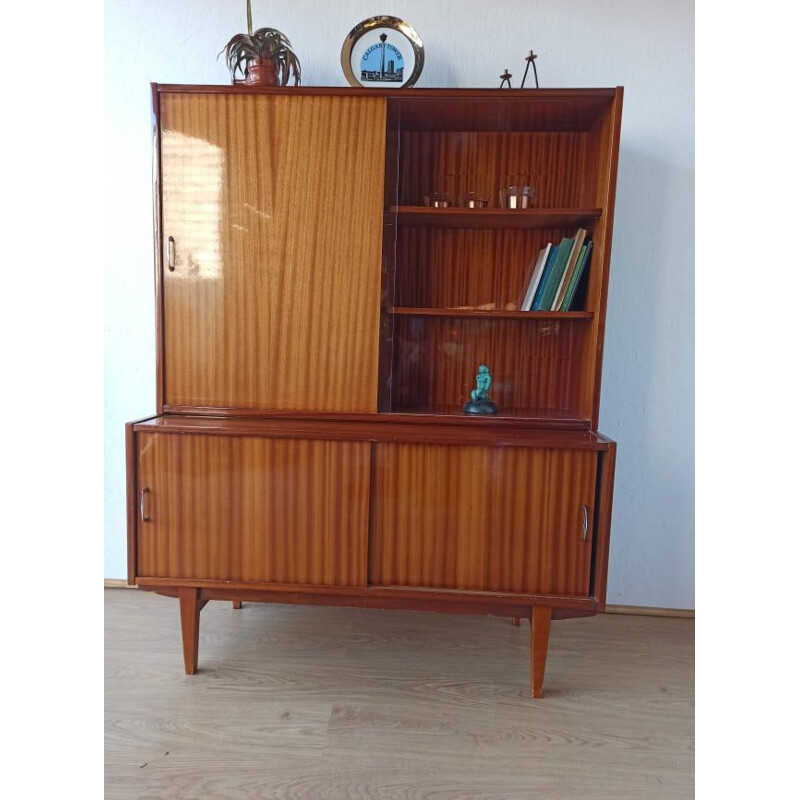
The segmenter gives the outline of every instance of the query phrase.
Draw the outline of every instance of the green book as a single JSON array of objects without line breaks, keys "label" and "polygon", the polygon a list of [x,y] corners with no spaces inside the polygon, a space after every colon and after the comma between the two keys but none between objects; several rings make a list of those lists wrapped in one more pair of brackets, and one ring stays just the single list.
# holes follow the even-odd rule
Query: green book
[{"label": "green book", "polygon": [[556,259],[546,285],[542,296],[537,305],[535,310],[551,310],[554,299],[559,286],[571,252],[573,243],[573,239],[569,238],[564,238],[559,245]]},{"label": "green book", "polygon": [[593,245],[591,240],[582,248],[576,268],[570,280],[565,297],[559,309],[561,311],[569,311],[572,302],[583,273],[587,264]]},{"label": "green book", "polygon": [[585,253],[586,245],[581,245],[576,254],[574,265],[572,269],[571,274],[567,274],[569,268],[565,273],[564,280],[565,284],[560,294],[560,300],[557,295],[555,302],[556,307],[552,310],[561,311],[565,310],[563,307],[569,291],[569,287],[576,275],[580,267],[581,261]]}]

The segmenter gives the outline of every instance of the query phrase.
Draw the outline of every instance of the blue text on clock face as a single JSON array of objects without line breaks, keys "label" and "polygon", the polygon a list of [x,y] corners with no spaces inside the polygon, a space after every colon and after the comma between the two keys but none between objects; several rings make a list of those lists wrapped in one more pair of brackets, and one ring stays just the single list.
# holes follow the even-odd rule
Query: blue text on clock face
[{"label": "blue text on clock face", "polygon": [[372,81],[396,82],[403,83],[404,62],[402,54],[394,45],[387,41],[388,37],[384,33],[376,42],[367,47],[361,58],[361,80]]}]

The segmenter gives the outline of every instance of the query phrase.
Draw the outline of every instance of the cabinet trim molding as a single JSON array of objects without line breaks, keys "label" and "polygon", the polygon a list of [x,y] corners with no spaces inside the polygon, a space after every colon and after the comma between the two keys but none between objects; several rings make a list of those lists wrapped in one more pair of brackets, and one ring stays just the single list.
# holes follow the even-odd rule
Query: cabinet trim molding
[{"label": "cabinet trim molding", "polygon": [[597,608],[597,600],[592,597],[546,595],[440,589],[428,589],[420,587],[392,586],[326,586],[315,584],[260,583],[236,581],[165,578],[149,576],[137,576],[137,584],[142,588],[192,586],[203,588],[223,588],[237,590],[253,590],[267,593],[276,592],[300,592],[314,594],[332,594],[357,597],[397,597],[402,595],[416,599],[437,599],[443,602],[459,600],[470,600],[487,604],[511,604],[517,606],[545,605],[588,610]]}]

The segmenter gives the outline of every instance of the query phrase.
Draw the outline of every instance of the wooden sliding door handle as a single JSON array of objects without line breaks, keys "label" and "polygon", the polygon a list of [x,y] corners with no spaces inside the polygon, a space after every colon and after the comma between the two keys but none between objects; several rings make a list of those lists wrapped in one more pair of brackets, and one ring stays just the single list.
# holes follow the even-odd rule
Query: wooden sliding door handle
[{"label": "wooden sliding door handle", "polygon": [[147,515],[145,507],[146,496],[150,491],[148,487],[143,487],[141,491],[140,498],[140,513],[141,521],[146,522],[150,521],[150,517]]},{"label": "wooden sliding door handle", "polygon": [[175,240],[173,236],[169,236],[167,240],[167,266],[170,271],[174,271],[175,267]]},{"label": "wooden sliding door handle", "polygon": [[588,513],[588,507],[585,505],[581,505],[582,515],[582,528],[580,540],[581,542],[585,542],[587,540],[589,524]]}]

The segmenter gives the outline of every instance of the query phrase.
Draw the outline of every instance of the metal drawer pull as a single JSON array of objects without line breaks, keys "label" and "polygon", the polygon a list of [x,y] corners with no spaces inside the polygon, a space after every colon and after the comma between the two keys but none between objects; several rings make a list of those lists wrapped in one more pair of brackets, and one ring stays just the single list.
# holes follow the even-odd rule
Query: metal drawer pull
[{"label": "metal drawer pull", "polygon": [[140,516],[142,522],[146,522],[150,521],[150,517],[146,513],[145,506],[145,502],[146,494],[150,491],[148,487],[143,487],[141,491],[140,500]]},{"label": "metal drawer pull", "polygon": [[174,271],[175,267],[175,240],[173,236],[169,236],[167,242],[167,261],[169,271]]},{"label": "metal drawer pull", "polygon": [[582,530],[580,541],[584,542],[587,540],[589,524],[588,523],[588,507],[585,505],[581,505],[581,509],[583,513]]}]

